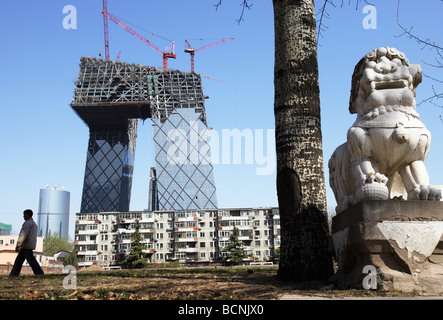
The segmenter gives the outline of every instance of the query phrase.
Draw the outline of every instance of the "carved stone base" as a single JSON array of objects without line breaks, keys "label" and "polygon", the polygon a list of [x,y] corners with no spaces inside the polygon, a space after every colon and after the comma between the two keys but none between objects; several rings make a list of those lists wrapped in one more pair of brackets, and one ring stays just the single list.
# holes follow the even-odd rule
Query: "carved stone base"
[{"label": "carved stone base", "polygon": [[443,294],[443,202],[439,201],[370,200],[365,200],[336,215],[332,220],[331,250],[338,263],[338,271],[331,279],[335,284],[341,287],[363,288],[363,284],[372,274],[362,272],[365,266],[374,266],[376,271],[377,289],[396,289],[423,294]]}]

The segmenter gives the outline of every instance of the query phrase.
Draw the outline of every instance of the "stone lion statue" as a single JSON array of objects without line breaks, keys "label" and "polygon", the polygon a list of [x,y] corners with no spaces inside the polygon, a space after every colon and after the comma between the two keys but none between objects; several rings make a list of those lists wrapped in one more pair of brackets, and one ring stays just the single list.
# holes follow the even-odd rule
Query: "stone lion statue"
[{"label": "stone lion statue", "polygon": [[336,213],[342,211],[360,200],[367,199],[386,200],[394,197],[405,198],[409,200],[441,200],[441,189],[429,185],[429,177],[424,163],[430,148],[431,135],[419,119],[419,115],[416,111],[415,94],[422,77],[420,65],[410,64],[404,53],[389,47],[381,47],[368,53],[358,62],[353,73],[349,107],[349,112],[357,114],[357,119],[347,133],[347,142],[337,148],[329,161],[330,186],[333,190],[337,203]]}]

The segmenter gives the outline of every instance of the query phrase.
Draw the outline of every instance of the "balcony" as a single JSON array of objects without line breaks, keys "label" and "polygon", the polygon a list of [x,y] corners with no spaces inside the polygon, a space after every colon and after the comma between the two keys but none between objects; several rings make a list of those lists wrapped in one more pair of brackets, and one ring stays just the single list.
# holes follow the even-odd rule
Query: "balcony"
[{"label": "balcony", "polygon": [[99,234],[99,230],[97,229],[95,230],[75,230],[75,234],[78,235],[97,235]]},{"label": "balcony", "polygon": [[177,242],[197,242],[198,240],[198,238],[196,237],[185,237],[181,238],[175,238],[174,240]]},{"label": "balcony", "polygon": [[76,224],[78,225],[82,225],[93,224],[102,223],[98,220],[94,220],[90,219],[92,220],[76,220]]},{"label": "balcony", "polygon": [[84,246],[87,245],[93,245],[97,244],[97,241],[95,240],[78,240],[74,242],[74,245],[80,245],[78,246],[82,245]]},{"label": "balcony", "polygon": [[79,251],[78,250],[77,255],[97,255],[98,253],[98,251],[96,250],[87,250],[83,251]]},{"label": "balcony", "polygon": [[191,253],[196,253],[198,252],[198,248],[179,248],[177,249],[179,253],[180,252]]},{"label": "balcony", "polygon": [[[235,227],[239,230],[252,230],[253,228],[253,226],[251,225],[238,225]],[[234,226],[219,226],[218,229],[221,230],[228,231],[232,231],[234,228]]]},{"label": "balcony", "polygon": [[178,218],[174,218],[175,223],[176,222],[183,221],[198,221],[198,218],[196,217],[182,217]]},{"label": "balcony", "polygon": [[177,232],[186,232],[193,231],[197,231],[200,229],[197,227],[180,227],[178,228],[174,228],[174,231]]}]

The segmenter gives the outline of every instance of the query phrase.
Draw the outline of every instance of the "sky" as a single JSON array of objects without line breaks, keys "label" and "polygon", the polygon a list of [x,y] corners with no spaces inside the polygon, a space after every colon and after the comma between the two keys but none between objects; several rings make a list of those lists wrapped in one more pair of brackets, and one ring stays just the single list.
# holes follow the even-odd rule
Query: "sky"
[{"label": "sky", "polygon": [[[23,221],[23,209],[30,208],[37,214],[39,190],[47,185],[62,187],[71,193],[70,216],[70,237],[74,235],[75,213],[79,213],[89,133],[88,128],[70,107],[74,91],[74,81],[78,76],[80,57],[85,56],[98,57],[104,50],[102,0],[17,0],[2,2],[0,13],[1,68],[0,87],[0,136],[3,142],[0,170],[0,222],[13,225],[13,231],[18,232]],[[217,0],[108,0],[108,10],[159,47],[167,49],[174,40],[177,58],[169,61],[169,68],[190,71],[190,56],[184,52],[186,38],[195,49],[231,36],[236,39],[195,54],[195,72],[221,81],[203,77],[203,91],[209,98],[206,102],[208,125],[221,134],[223,130],[245,130],[253,133],[255,143],[259,137],[258,132],[272,133],[274,129],[273,100],[274,37],[272,0],[251,0],[252,8],[245,11],[242,23],[236,23],[241,13],[241,0],[226,0],[216,9]],[[335,6],[327,6],[328,18],[323,19],[324,30],[319,40],[318,54],[323,145],[328,207],[333,210],[336,203],[328,182],[327,163],[335,148],[346,141],[346,134],[356,117],[348,112],[349,95],[352,73],[357,62],[368,52],[381,46],[392,46],[405,53],[410,62],[421,64],[425,75],[417,90],[417,103],[443,90],[443,85],[430,78],[442,78],[435,64],[436,52],[408,38],[397,25],[397,0],[372,0],[373,7],[367,7],[365,2],[335,0]],[[258,175],[262,163],[254,156],[252,164],[215,164],[214,171],[219,208],[278,206],[275,182],[275,170]],[[401,0],[399,17],[402,24],[424,39],[443,44],[441,19],[443,10],[443,1],[425,0],[418,5],[414,0]],[[149,168],[155,166],[151,124],[139,122],[130,210],[145,210],[148,206]],[[121,51],[120,61],[161,67],[162,56],[109,20],[110,56],[114,61]],[[443,110],[431,103],[422,103],[416,110],[432,135],[431,150],[426,162],[432,184],[443,185],[441,162],[443,146]],[[275,149],[263,143],[263,153],[270,161],[275,155]],[[316,11],[324,1],[316,1]]]}]

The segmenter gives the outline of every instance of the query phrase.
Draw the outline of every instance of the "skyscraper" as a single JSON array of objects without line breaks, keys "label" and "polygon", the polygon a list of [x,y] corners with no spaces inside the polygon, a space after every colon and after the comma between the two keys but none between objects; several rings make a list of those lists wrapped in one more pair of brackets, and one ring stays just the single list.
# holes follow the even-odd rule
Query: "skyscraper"
[{"label": "skyscraper", "polygon": [[69,225],[69,221],[70,193],[62,188],[51,188],[48,186],[44,189],[40,189],[39,194],[38,220],[37,224],[38,228],[38,236],[42,237],[46,237],[50,234],[54,235],[56,234],[65,239],[68,239]]},{"label": "skyscraper", "polygon": [[[138,119],[152,118],[156,158],[155,172],[151,172],[151,179],[149,195],[149,207],[167,210],[217,208],[217,203],[212,165],[210,161],[210,147],[205,136],[207,132],[206,115],[200,74],[171,70],[164,71],[151,67],[121,62],[82,57],[73,101],[71,107],[89,128],[90,135],[86,163],[81,208],[81,212],[129,211]],[[175,133],[182,135],[175,138],[183,140],[182,151],[186,143],[187,151],[176,155],[186,163],[177,162],[169,156],[174,145],[170,138]]]}]

